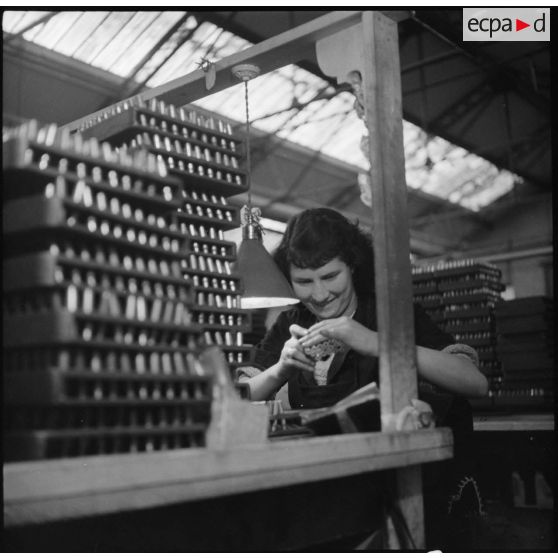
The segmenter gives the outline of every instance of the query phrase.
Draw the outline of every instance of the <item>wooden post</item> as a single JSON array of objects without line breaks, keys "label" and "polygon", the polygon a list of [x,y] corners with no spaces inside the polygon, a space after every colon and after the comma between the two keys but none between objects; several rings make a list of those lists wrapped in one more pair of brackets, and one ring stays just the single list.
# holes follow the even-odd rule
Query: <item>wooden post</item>
[{"label": "wooden post", "polygon": [[363,12],[362,38],[364,46],[365,68],[363,79],[363,90],[369,139],[369,153],[371,164],[373,231],[375,254],[377,303],[380,350],[380,376],[382,413],[396,413],[409,404],[411,399],[417,396],[414,332],[412,316],[412,290],[410,266],[410,257],[402,118],[402,101],[398,45],[397,24],[381,14],[374,12]]},{"label": "wooden post", "polygon": [[[317,41],[317,58],[321,69],[328,75],[337,77],[338,82],[349,82],[361,88],[356,98],[363,106],[368,135],[372,202],[373,235],[375,254],[375,283],[378,320],[380,395],[384,431],[394,428],[394,417],[417,396],[416,352],[415,348],[410,265],[410,251],[403,137],[402,107],[397,24],[391,19],[377,12],[366,11],[357,25]],[[424,547],[423,516],[420,466],[400,470],[396,475],[396,491],[402,511],[417,547]],[[392,523],[387,520],[388,546],[396,549],[399,544]]]},{"label": "wooden post", "polygon": [[[371,179],[376,291],[378,319],[380,362],[380,391],[382,414],[392,415],[399,412],[417,395],[416,353],[414,336],[407,200],[403,139],[402,102],[397,23],[377,12],[364,11],[362,19],[362,36],[364,60],[363,89],[366,120],[369,137],[369,153],[371,165]],[[420,466],[397,470],[397,492],[400,506],[417,548],[424,548],[423,500]],[[393,530],[389,529],[389,547],[398,545],[393,538]]]}]

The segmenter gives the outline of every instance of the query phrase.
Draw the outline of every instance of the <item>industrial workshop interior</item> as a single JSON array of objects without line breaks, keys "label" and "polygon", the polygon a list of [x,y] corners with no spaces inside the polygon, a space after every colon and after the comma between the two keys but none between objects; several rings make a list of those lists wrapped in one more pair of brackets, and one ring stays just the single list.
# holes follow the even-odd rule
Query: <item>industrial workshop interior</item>
[{"label": "industrial workshop interior", "polygon": [[[553,206],[551,173],[550,8],[494,9],[435,8],[366,10],[240,9],[236,11],[78,8],[44,11],[14,7],[3,10],[3,551],[8,552],[391,552],[556,551],[553,497],[555,471],[554,408]],[[512,10],[514,29],[480,39],[466,35]]]}]

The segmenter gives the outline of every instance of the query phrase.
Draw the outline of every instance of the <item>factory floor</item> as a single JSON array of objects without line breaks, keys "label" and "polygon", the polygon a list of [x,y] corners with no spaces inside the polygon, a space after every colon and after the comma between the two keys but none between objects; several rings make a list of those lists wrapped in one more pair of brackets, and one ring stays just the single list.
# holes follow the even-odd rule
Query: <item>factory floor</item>
[{"label": "factory floor", "polygon": [[533,551],[545,551],[556,550],[555,534],[556,530],[556,521],[553,510],[549,509],[523,508],[514,507],[501,501],[487,501],[484,506],[485,513],[474,532],[472,539],[472,551],[508,551],[512,552]]},{"label": "factory floor", "polygon": [[474,452],[476,460],[474,476],[478,483],[483,503],[483,514],[473,538],[472,545],[477,551],[548,551],[556,549],[556,519],[553,509],[553,496],[556,472],[555,445],[554,430],[536,432],[530,431],[504,432],[476,432]]}]

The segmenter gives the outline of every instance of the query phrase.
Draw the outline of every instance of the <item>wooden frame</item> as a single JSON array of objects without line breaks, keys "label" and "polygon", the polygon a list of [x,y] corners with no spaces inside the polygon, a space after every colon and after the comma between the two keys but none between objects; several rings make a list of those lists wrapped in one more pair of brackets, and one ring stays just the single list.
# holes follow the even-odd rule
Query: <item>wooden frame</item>
[{"label": "wooden frame", "polygon": [[445,459],[451,456],[452,438],[447,428],[408,433],[377,433],[342,435],[299,440],[285,440],[262,445],[247,446],[225,450],[197,449],[179,450],[149,454],[129,454],[117,456],[100,456],[11,464],[4,468],[4,523],[7,527],[80,518],[92,515],[139,510],[146,508],[305,483]]},{"label": "wooden frame", "polygon": [[[412,315],[412,302],[402,127],[400,75],[396,20],[405,16],[404,12],[387,15],[370,11],[335,11],[299,27],[278,35],[216,63],[216,79],[211,94],[237,83],[230,70],[234,65],[244,62],[257,64],[264,73],[299,60],[320,41],[339,33],[356,33],[362,55],[360,60],[348,60],[348,70],[358,68],[363,77],[365,105],[370,146],[376,274],[376,289],[380,351],[380,390],[383,415],[393,417],[417,395],[417,387]],[[356,462],[365,469],[398,468],[397,487],[400,504],[418,549],[424,547],[421,480],[419,462],[451,458],[451,433],[446,429],[406,434],[388,432],[394,422],[387,420],[385,433],[370,435],[348,435],[335,438],[335,444],[345,452],[360,452]],[[52,471],[58,466],[76,476],[80,470],[76,459],[71,465],[65,461],[34,464],[13,464],[5,467],[5,509],[10,512],[6,518],[8,524],[52,520],[52,512],[58,519],[73,511],[64,503],[71,494],[80,501],[80,513],[105,513],[99,495],[114,500],[100,479],[90,479],[88,497],[81,494],[82,487],[70,482],[70,495],[60,486],[53,489],[52,500],[40,500],[50,489],[46,483],[64,481]],[[312,452],[318,447],[329,448],[333,439],[271,444],[255,450],[261,463],[283,463],[285,468],[263,469],[267,481],[296,484],[309,481],[305,473],[308,463],[331,476],[354,475],[354,463],[349,458],[338,461],[333,469],[328,450],[318,460]],[[157,493],[172,497],[172,491],[166,488],[162,470],[193,460],[217,464],[216,456],[208,450],[171,453],[154,456],[122,456],[90,459],[94,471],[101,472],[110,464],[116,470],[126,471],[125,463],[136,462],[140,477],[148,474],[148,464],[161,460]],[[176,105],[183,105],[207,94],[204,72],[200,70],[140,94],[141,99],[157,98]],[[204,498],[234,482],[242,490],[257,490],[260,474],[246,471],[232,474],[222,483],[216,477],[207,493],[196,491],[186,465],[177,486],[189,486],[188,490],[179,490],[180,498]],[[227,466],[244,458],[245,451],[231,449],[219,456]],[[74,130],[98,115],[103,114],[103,110],[67,124],[67,128]],[[154,503],[152,491],[143,491],[146,506]],[[281,459],[281,451],[288,451],[292,461]],[[117,506],[133,506],[138,503],[124,500]],[[398,548],[398,542],[392,535],[389,547]],[[135,487],[134,480],[130,479],[130,489]]]}]

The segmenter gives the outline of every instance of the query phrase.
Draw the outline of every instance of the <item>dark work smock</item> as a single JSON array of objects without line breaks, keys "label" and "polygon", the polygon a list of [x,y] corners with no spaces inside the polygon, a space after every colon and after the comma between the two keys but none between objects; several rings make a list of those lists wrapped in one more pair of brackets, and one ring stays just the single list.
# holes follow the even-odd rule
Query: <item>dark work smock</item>
[{"label": "dark work smock", "polygon": [[[378,357],[363,356],[350,349],[348,353],[335,356],[328,371],[327,386],[318,386],[311,372],[301,371],[293,375],[288,384],[289,401],[292,408],[316,408],[330,406],[366,384],[374,381],[378,383]],[[266,369],[278,362],[284,344],[290,337],[289,328],[293,323],[307,329],[319,320],[301,303],[293,308],[280,314],[276,321],[262,341],[255,347],[252,362],[257,368]],[[453,343],[452,336],[440,330],[419,305],[414,306],[415,344],[421,346],[439,350]],[[374,296],[370,295],[358,299],[358,307],[352,319],[377,332],[377,322]]]},{"label": "dark work smock", "polygon": [[[454,460],[423,465],[423,485],[428,546],[435,548],[443,548],[443,539],[452,540],[457,529],[447,519],[447,502],[463,478],[471,477],[471,465],[473,426],[471,406],[464,397],[449,394],[423,381],[419,381],[418,398],[429,403],[433,410],[437,426],[450,426],[454,437]],[[321,387],[317,384],[311,372],[300,371],[292,376],[288,384],[289,402],[293,409],[307,409],[331,406],[359,388],[373,381],[379,383],[378,357],[363,356],[351,350],[347,354],[334,356],[328,371],[327,384]],[[298,304],[288,311],[281,313],[265,337],[254,349],[252,363],[256,368],[266,369],[278,362],[284,344],[290,337],[289,326],[296,323],[306,329],[318,321],[302,304]],[[453,346],[454,340],[452,336],[440,330],[420,306],[414,305],[415,345],[440,350]],[[374,295],[359,298],[354,319],[372,330],[378,331]],[[460,530],[463,524],[458,520],[457,526]]]}]

